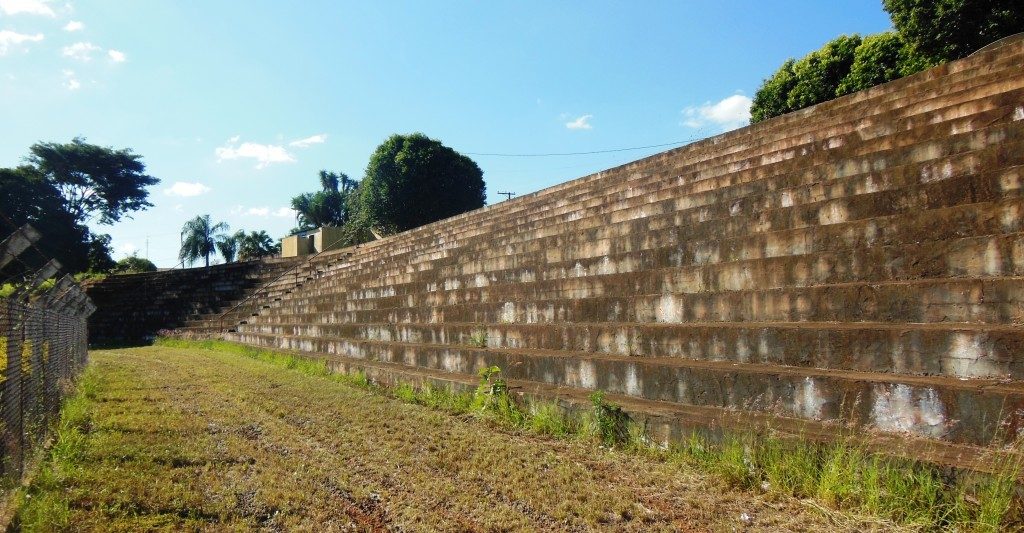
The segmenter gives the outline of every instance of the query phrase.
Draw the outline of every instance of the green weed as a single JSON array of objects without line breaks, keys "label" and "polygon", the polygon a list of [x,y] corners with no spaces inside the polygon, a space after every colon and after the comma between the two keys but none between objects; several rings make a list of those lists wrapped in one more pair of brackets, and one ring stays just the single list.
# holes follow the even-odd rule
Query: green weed
[{"label": "green weed", "polygon": [[605,400],[605,395],[603,391],[596,391],[589,396],[593,407],[592,413],[596,435],[604,445],[609,446],[630,442],[629,427],[629,417],[620,407]]},{"label": "green weed", "polygon": [[401,383],[393,389],[394,396],[398,399],[408,403],[415,403],[417,399],[417,393],[415,388],[410,383]]},{"label": "green weed", "polygon": [[819,446],[803,440],[789,442],[776,438],[767,438],[756,450],[756,463],[763,471],[764,482],[763,487],[770,491],[800,497],[812,497],[817,491],[817,481],[820,475]]},{"label": "green weed", "polygon": [[487,348],[488,344],[488,336],[486,330],[477,330],[470,335],[468,343],[472,346],[479,348]]},{"label": "green weed", "polygon": [[575,431],[574,425],[569,417],[565,415],[557,403],[551,402],[531,402],[528,420],[528,427],[535,433],[559,437],[564,437],[569,435]]}]

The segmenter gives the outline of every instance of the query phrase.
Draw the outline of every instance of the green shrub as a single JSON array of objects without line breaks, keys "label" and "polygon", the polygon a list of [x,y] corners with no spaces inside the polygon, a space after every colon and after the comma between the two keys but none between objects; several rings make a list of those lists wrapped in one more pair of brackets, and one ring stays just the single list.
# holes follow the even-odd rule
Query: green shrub
[{"label": "green shrub", "polygon": [[611,446],[630,442],[629,425],[629,417],[620,407],[605,400],[605,395],[603,391],[595,391],[589,396],[593,407],[592,413],[597,436],[605,446]]}]

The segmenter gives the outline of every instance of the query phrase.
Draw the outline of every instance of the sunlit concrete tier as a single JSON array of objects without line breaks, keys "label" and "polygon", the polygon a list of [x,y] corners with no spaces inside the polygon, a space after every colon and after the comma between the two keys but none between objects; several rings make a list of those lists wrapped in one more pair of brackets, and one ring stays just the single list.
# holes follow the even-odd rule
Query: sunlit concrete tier
[{"label": "sunlit concrete tier", "polygon": [[[978,466],[991,453],[1024,434],[1024,43],[1018,39],[923,73],[374,242],[309,259],[261,289],[245,313],[235,313],[222,333],[228,339],[328,358],[336,368],[361,368],[378,378],[470,385],[479,369],[496,364],[523,392],[578,403],[592,390],[603,389],[660,438],[675,438],[696,428],[769,428],[823,438],[852,430],[882,446],[913,441],[911,454],[951,464]],[[199,331],[216,331],[213,319],[191,324]]]},{"label": "sunlit concrete tier", "polygon": [[224,308],[247,295],[296,263],[296,260],[270,260],[238,262],[204,268],[177,269],[135,274],[111,275],[101,280],[84,282],[83,287],[99,308],[89,319],[89,343],[104,343],[139,342],[153,337],[161,330],[184,326],[191,320],[219,313]]}]

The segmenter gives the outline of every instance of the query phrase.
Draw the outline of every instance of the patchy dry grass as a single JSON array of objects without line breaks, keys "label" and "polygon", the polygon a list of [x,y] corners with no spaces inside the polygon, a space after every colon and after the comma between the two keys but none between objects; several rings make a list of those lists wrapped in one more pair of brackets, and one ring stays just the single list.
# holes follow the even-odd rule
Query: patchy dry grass
[{"label": "patchy dry grass", "polygon": [[1006,520],[1015,484],[1012,477],[997,477],[961,494],[944,485],[934,470],[880,459],[852,447],[735,438],[715,447],[696,438],[667,451],[654,447],[622,411],[595,393],[590,416],[568,416],[554,403],[515,404],[497,367],[485,369],[476,393],[456,393],[443,388],[402,385],[384,391],[369,384],[365,374],[330,374],[324,362],[229,343],[161,341],[162,346],[96,352],[75,396],[66,403],[53,445],[37,479],[21,494],[16,524],[27,530],[246,530],[250,529],[383,530],[742,530],[893,529],[893,524],[837,512],[836,508],[856,508],[872,515],[890,517],[914,529],[992,530]]},{"label": "patchy dry grass", "polygon": [[253,529],[470,530],[523,529],[556,530],[730,530],[737,527],[763,530],[836,528],[826,517],[791,499],[767,499],[727,488],[720,482],[669,462],[597,448],[590,444],[511,430],[468,416],[456,416],[354,386],[225,352],[157,346],[94,352],[81,394],[70,401],[54,452],[25,494],[17,519],[25,530]]}]

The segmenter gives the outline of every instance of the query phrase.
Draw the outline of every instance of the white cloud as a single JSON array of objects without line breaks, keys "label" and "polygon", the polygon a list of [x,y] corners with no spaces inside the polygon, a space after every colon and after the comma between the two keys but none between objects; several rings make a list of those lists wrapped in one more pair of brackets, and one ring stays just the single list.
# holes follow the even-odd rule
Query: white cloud
[{"label": "white cloud", "polygon": [[163,191],[164,193],[171,196],[190,197],[198,196],[211,191],[211,188],[203,184],[196,182],[185,182],[177,181]]},{"label": "white cloud", "polygon": [[63,30],[69,32],[75,32],[84,29],[84,23],[77,21],[69,21],[64,27],[63,25]]},{"label": "white cloud", "polygon": [[125,256],[130,256],[137,253],[139,251],[138,247],[131,243],[124,243],[117,246],[116,251]]},{"label": "white cloud", "polygon": [[261,169],[273,163],[291,163],[296,161],[284,146],[246,142],[234,146],[238,140],[237,136],[229,140],[228,144],[215,149],[215,154],[218,158],[218,161],[240,159],[244,158],[255,159],[257,163],[256,168]]},{"label": "white cloud", "polygon": [[289,218],[294,216],[294,211],[289,207],[282,207],[274,209],[267,206],[247,207],[240,205],[236,205],[229,211],[233,215],[256,216],[265,218],[270,216],[284,218]]},{"label": "white cloud", "polygon": [[590,123],[590,119],[594,116],[589,114],[588,114],[579,117],[574,120],[565,123],[565,127],[569,129],[578,130],[589,130],[593,128]]},{"label": "white cloud", "polygon": [[111,60],[116,63],[120,63],[126,61],[126,56],[123,52],[113,49],[108,50],[108,55]]},{"label": "white cloud", "polygon": [[62,52],[63,56],[82,61],[90,61],[93,52],[100,50],[101,48],[89,42],[78,42],[71,45],[63,47]]},{"label": "white cloud", "polygon": [[0,10],[9,15],[13,15],[22,13],[27,14],[43,15],[51,17],[55,16],[55,12],[42,0],[0,0]]},{"label": "white cloud", "polygon": [[14,46],[29,42],[38,42],[43,40],[44,36],[41,32],[33,35],[23,34],[8,30],[2,30],[0,33],[0,55],[4,55]]},{"label": "white cloud", "polygon": [[703,105],[698,107],[691,106],[683,109],[683,125],[692,128],[700,128],[708,126],[713,126],[725,131],[748,125],[750,118],[750,108],[752,101],[749,97],[741,94],[735,94],[715,103],[707,102]]},{"label": "white cloud", "polygon": [[75,91],[81,88],[81,84],[76,77],[74,71],[68,70],[64,70],[63,73],[65,79],[63,84],[65,88],[71,91]]},{"label": "white cloud", "polygon": [[306,138],[293,141],[289,143],[289,146],[300,148],[306,148],[314,144],[321,144],[326,141],[327,135],[325,134],[318,134]]},{"label": "white cloud", "polygon": [[227,140],[229,144],[232,144],[237,143],[240,139],[240,135],[236,135]]}]

